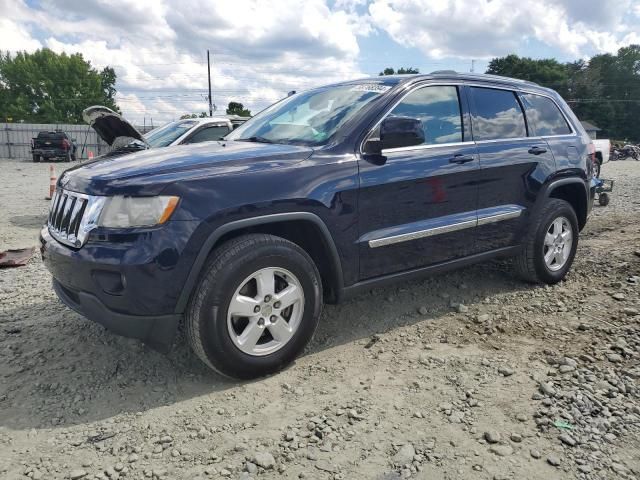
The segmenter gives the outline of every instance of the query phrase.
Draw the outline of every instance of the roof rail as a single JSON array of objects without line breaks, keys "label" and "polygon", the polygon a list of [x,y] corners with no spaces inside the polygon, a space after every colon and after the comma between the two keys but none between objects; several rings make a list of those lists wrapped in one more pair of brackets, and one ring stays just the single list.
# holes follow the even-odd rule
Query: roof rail
[{"label": "roof rail", "polygon": [[431,74],[458,74],[458,72],[454,70],[437,70],[435,71],[429,73]]}]

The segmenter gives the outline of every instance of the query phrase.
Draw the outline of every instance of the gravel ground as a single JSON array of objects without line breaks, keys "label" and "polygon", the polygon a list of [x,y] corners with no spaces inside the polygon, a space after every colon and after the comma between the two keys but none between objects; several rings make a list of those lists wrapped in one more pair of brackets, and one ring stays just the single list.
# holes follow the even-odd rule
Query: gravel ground
[{"label": "gravel ground", "polygon": [[[231,382],[206,370],[181,340],[166,357],[137,342],[115,336],[59,304],[51,289],[49,275],[36,255],[26,267],[0,271],[0,477],[10,479],[211,479],[226,478],[397,479],[561,479],[640,478],[640,162],[625,161],[606,164],[602,175],[618,181],[611,205],[596,208],[582,237],[573,270],[566,281],[554,287],[527,286],[511,274],[508,262],[495,262],[428,279],[370,292],[344,304],[325,308],[317,335],[304,356],[283,373],[254,382]],[[2,161],[0,249],[34,245],[47,209],[48,166]]]}]

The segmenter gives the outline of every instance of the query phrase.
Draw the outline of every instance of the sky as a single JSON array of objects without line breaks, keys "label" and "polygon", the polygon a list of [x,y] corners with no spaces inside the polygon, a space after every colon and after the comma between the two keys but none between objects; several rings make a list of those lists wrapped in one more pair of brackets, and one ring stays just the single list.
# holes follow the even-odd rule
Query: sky
[{"label": "sky", "polygon": [[386,67],[414,67],[425,73],[442,69],[465,71],[485,72],[489,59],[513,53],[523,56],[571,61],[601,53],[614,53],[622,46],[640,42],[640,0],[191,0],[0,0],[0,50],[13,52],[47,47],[57,52],[80,53],[96,67],[112,66],[117,74],[117,102],[124,115],[137,124],[157,124],[179,118],[181,114],[208,111],[206,49],[212,54],[213,101],[218,112],[223,114],[229,101],[239,101],[255,113],[294,90],[299,91],[337,81],[376,75]]}]

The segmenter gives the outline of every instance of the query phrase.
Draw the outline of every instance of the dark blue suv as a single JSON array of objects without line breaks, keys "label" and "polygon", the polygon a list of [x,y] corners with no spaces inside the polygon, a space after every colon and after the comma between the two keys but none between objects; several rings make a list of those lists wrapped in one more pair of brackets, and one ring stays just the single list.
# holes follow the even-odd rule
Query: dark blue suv
[{"label": "dark blue suv", "polygon": [[68,306],[118,334],[139,338],[160,350],[170,347],[180,322],[184,322],[189,342],[203,361],[222,374],[242,378],[258,377],[281,369],[301,352],[315,331],[323,302],[333,302],[380,285],[442,271],[501,256],[514,256],[516,268],[526,280],[551,284],[563,280],[570,267],[593,200],[592,177],[593,148],[580,123],[557,93],[532,83],[493,76],[438,72],[429,75],[382,77],[341,83],[295,94],[271,106],[220,141],[148,151],[86,163],[66,171],[59,180],[46,226],[41,231],[41,251],[59,298]]}]

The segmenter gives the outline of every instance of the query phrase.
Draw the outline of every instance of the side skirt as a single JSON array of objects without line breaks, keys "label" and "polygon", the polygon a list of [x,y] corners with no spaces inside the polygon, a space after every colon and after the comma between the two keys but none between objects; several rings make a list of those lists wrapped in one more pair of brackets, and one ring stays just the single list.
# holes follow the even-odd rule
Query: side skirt
[{"label": "side skirt", "polygon": [[429,266],[365,280],[344,288],[340,300],[348,299],[374,288],[379,288],[403,281],[413,280],[423,278],[431,275],[445,272],[496,258],[512,256],[520,252],[522,248],[521,246],[510,246],[464,257],[459,259],[452,260]]}]

